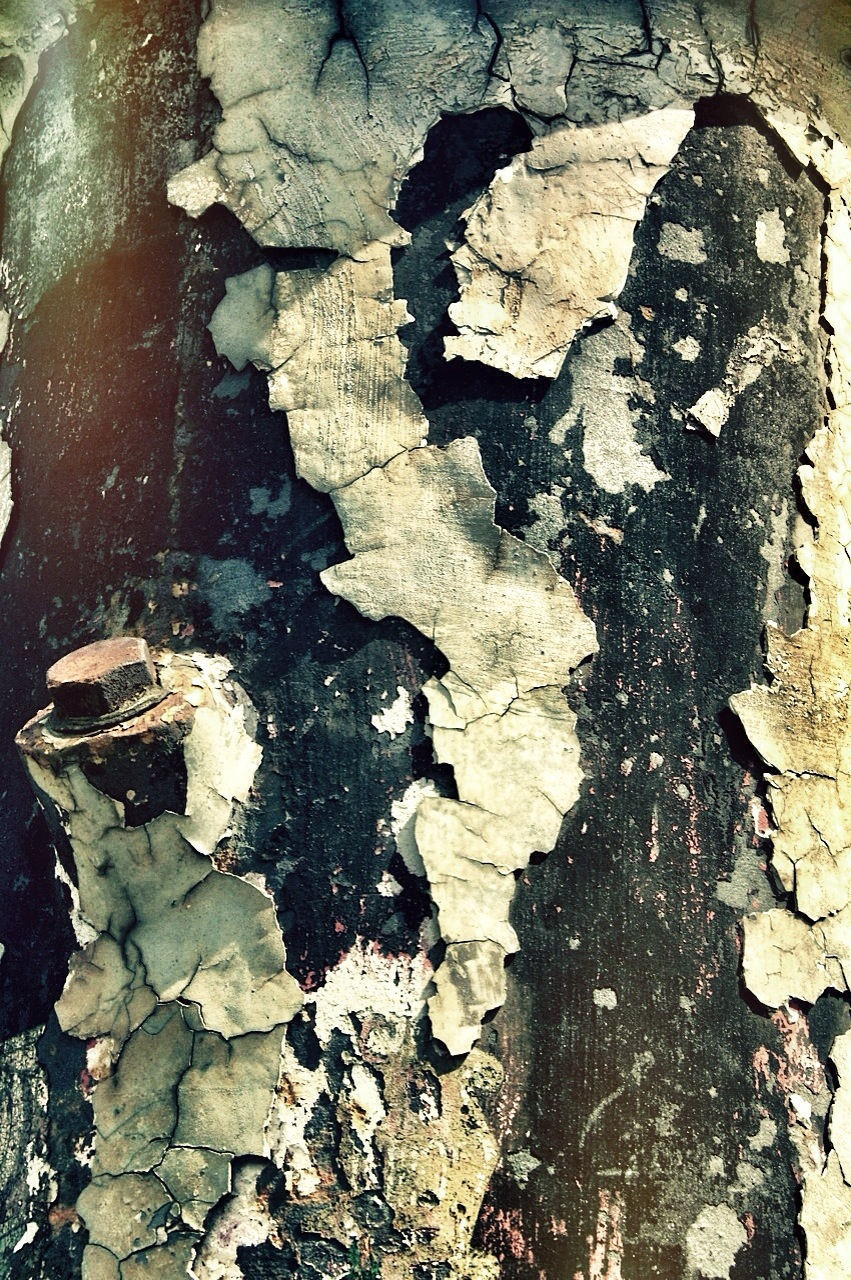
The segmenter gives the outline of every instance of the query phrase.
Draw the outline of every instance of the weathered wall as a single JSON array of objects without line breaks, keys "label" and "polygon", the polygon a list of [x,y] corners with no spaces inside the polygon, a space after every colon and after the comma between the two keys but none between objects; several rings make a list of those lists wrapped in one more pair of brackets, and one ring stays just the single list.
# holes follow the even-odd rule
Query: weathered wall
[{"label": "weathered wall", "polygon": [[[194,3],[93,3],[49,12],[12,106],[18,111],[3,169],[2,284],[12,327],[0,370],[14,505],[3,545],[5,807],[0,976],[11,1157],[1,1167],[10,1220],[0,1241],[10,1276],[199,1276],[604,1278],[845,1276],[851,1249],[842,1087],[824,1138],[848,1020],[843,954],[846,567],[844,498],[847,312],[846,101],[851,24],[844,6],[628,4],[309,4],[216,0],[203,26]],[[201,778],[228,776],[226,738],[205,757],[181,744],[188,790],[134,813],[139,771],[112,730],[78,779],[89,746],[25,739],[66,867],[79,883],[75,921],[11,739],[40,704],[43,668],[78,643],[128,631],[173,654],[224,654],[256,713],[253,786],[202,783],[232,808],[200,838]],[[777,641],[770,693],[730,697],[763,682],[763,624],[794,633],[808,673],[802,685]],[[278,919],[255,951],[227,893],[270,916]],[[201,897],[204,928],[176,950],[160,941]],[[166,896],[138,871],[142,848],[158,850]],[[792,959],[759,948],[773,920]],[[809,857],[817,888],[808,894],[794,864]],[[104,879],[131,914],[104,907]]]}]

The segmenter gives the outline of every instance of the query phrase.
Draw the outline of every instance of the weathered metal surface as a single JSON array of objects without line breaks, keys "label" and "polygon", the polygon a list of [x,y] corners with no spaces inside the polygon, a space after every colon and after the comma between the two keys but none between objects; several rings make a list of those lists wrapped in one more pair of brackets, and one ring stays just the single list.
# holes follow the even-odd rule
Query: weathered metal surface
[{"label": "weathered metal surface", "polygon": [[159,687],[147,642],[137,637],[114,637],[92,643],[65,656],[47,670],[46,679],[48,694],[52,695],[56,719],[61,727],[68,729],[107,726],[139,714],[165,695]]}]

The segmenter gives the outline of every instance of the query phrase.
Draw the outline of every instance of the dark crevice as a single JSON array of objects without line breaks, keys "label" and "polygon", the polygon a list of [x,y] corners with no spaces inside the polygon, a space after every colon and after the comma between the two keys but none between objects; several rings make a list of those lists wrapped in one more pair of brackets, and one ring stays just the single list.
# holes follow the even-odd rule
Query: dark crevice
[{"label": "dark crevice", "polygon": [[363,72],[368,104],[369,98],[369,87],[370,79],[367,65],[357,39],[351,29],[345,11],[346,0],[333,0],[337,25],[336,29],[331,35],[328,42],[327,48],[318,68],[314,87],[318,88],[324,71],[337,45],[343,42],[350,44],[355,53]]},{"label": "dark crevice", "polygon": [[640,20],[644,38],[645,47],[640,53],[653,53],[653,39],[652,18],[646,0],[638,0],[638,3],[641,17]]},{"label": "dark crevice", "polygon": [[483,20],[494,34],[494,45],[486,71],[488,80],[494,77],[496,64],[503,47],[503,38],[501,30],[490,14],[484,7],[481,0],[476,0],[476,13],[475,17],[477,26]]},{"label": "dark crevice", "polygon": [[502,105],[463,115],[445,115],[430,129],[424,145],[422,160],[410,170],[403,183],[396,204],[394,217],[407,230],[412,232],[426,220],[450,210],[465,196],[470,204],[490,183],[496,170],[518,153],[529,150],[532,142],[532,132],[519,115]]}]

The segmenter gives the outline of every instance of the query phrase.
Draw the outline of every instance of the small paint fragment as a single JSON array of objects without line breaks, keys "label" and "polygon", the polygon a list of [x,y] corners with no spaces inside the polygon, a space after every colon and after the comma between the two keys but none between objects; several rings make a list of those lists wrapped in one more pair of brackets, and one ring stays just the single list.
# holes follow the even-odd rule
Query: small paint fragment
[{"label": "small paint fragment", "polygon": [[404,733],[408,725],[414,723],[414,715],[409,691],[399,684],[397,690],[397,696],[391,704],[370,717],[370,722],[379,733],[387,733],[390,738],[394,739]]},{"label": "small paint fragment", "polygon": [[679,340],[673,344],[673,349],[684,362],[692,363],[697,360],[701,350],[698,342],[691,335]]},{"label": "small paint fragment", "polygon": [[701,427],[717,439],[739,394],[751,385],[779,358],[791,363],[798,363],[802,357],[800,349],[792,337],[785,337],[768,329],[764,324],[752,326],[747,333],[736,340],[729,356],[721,385],[708,389],[687,412],[686,430],[694,430]]},{"label": "small paint fragment", "polygon": [[789,263],[790,253],[785,244],[785,227],[777,207],[757,217],[755,231],[755,245],[758,258],[764,263],[785,264]]},{"label": "small paint fragment", "polygon": [[595,988],[592,994],[593,1002],[599,1009],[612,1010],[616,1008],[618,1004],[618,999],[616,991],[613,988]]},{"label": "small paint fragment", "polygon": [[658,252],[668,259],[698,266],[707,260],[706,246],[703,233],[699,228],[689,229],[673,222],[664,222],[661,229],[658,244]]},{"label": "small paint fragment", "polygon": [[735,1212],[728,1204],[706,1205],[689,1228],[686,1237],[686,1249],[688,1273],[691,1280],[727,1280],[734,1265],[738,1253],[747,1243],[747,1233]]}]

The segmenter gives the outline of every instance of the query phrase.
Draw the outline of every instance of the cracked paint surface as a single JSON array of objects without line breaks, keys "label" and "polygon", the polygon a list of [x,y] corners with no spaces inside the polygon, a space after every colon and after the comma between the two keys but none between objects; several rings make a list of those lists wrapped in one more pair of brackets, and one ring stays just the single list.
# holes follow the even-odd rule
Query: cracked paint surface
[{"label": "cracked paint surface", "polygon": [[[794,127],[782,133],[794,150],[804,153],[827,188],[824,238],[827,410],[799,473],[803,498],[815,526],[804,525],[796,557],[810,584],[806,625],[791,635],[769,623],[766,662],[772,684],[754,686],[730,699],[750,739],[771,771],[765,775],[772,817],[772,865],[789,904],[745,916],[743,968],[746,987],[769,1009],[814,1003],[827,991],[848,994],[851,965],[848,850],[851,837],[847,816],[849,797],[849,637],[851,589],[848,483],[851,422],[848,391],[851,384],[851,164],[844,143],[824,129],[813,128],[804,140]],[[825,1280],[845,1274],[851,1243],[851,1180],[846,1149],[847,1034],[836,1039],[830,1052],[838,1083],[823,1144],[804,1110],[799,1115],[804,1177],[800,1222],[807,1239],[806,1276]]]},{"label": "cracked paint surface", "polygon": [[199,37],[199,67],[225,111],[208,155],[172,180],[171,198],[197,216],[213,202],[223,203],[236,214],[259,243],[280,246],[320,246],[351,255],[374,241],[401,244],[405,235],[389,214],[404,176],[417,157],[428,129],[442,111],[466,111],[485,104],[490,92],[488,66],[496,40],[489,24],[467,0],[423,7],[412,0],[379,6],[338,6],[330,0],[311,5],[289,0],[284,5],[263,0],[223,0],[213,5]]},{"label": "cracked paint surface", "polygon": [[[370,618],[403,617],[433,641],[451,665],[441,684],[426,687],[437,758],[454,766],[460,799],[423,803],[416,817],[415,838],[428,877],[447,951],[429,1009],[434,1032],[453,1054],[467,1053],[478,1037],[481,1019],[504,1000],[503,960],[518,946],[507,916],[514,891],[514,875],[537,849],[551,849],[565,811],[575,801],[581,776],[573,715],[564,707],[560,689],[596,645],[593,628],[545,555],[499,529],[494,522],[495,495],[486,480],[475,441],[461,439],[444,450],[427,446],[428,421],[405,375],[405,355],[396,331],[409,320],[404,303],[394,299],[389,245],[405,240],[400,228],[355,219],[345,195],[338,193],[334,207],[350,238],[328,243],[348,253],[327,268],[277,274],[275,285],[263,267],[233,282],[210,325],[220,353],[228,354],[234,337],[233,363],[242,368],[247,358],[269,371],[270,406],[287,412],[298,474],[333,497],[352,559],[323,572],[323,583]],[[315,245],[308,229],[268,218],[202,183],[198,164],[171,182],[170,197],[195,215],[214,200],[225,200],[261,243]],[[201,45],[202,67],[237,65],[243,29],[222,10],[210,15]],[[402,6],[384,13],[358,37],[348,25],[336,38],[349,51],[360,51],[369,95],[372,41],[387,40],[406,15]],[[495,776],[477,780],[469,745],[488,732],[498,750]],[[240,109],[229,111],[229,97],[214,73],[212,83],[226,111],[222,129],[242,145],[251,136]],[[431,117],[424,113],[393,125],[406,130],[408,167],[418,155]],[[273,93],[280,119],[301,107],[292,77]],[[481,803],[511,777],[515,779],[513,814]],[[326,65],[310,70],[316,47],[306,44],[301,76],[320,85]],[[408,65],[405,56],[391,75],[384,64],[376,88],[375,119],[381,121],[382,85]],[[428,13],[432,54],[437,56],[444,17]],[[388,213],[406,168],[385,179],[384,198]],[[566,769],[553,789],[544,762],[552,755]],[[244,95],[236,101],[265,112],[264,93]],[[681,137],[692,118],[679,111],[668,127]],[[221,176],[222,158],[211,153],[199,166]],[[282,76],[274,55],[266,58],[267,84]],[[543,804],[548,818],[528,824],[530,805]],[[251,199],[269,210],[269,198],[260,182]],[[429,70],[431,89],[443,87],[442,71]],[[273,130],[263,147],[279,162]],[[473,903],[480,919],[472,932],[468,914]],[[624,126],[619,140],[629,150],[631,128]],[[649,158],[655,155],[653,136],[645,140]],[[360,206],[367,199],[354,185]]]},{"label": "cracked paint surface", "polygon": [[[407,238],[390,211],[436,117],[500,102],[523,114],[537,140],[509,169],[528,172],[529,158],[570,133],[605,140],[626,136],[719,85],[733,92],[762,84],[764,113],[782,110],[756,75],[753,42],[727,9],[618,5],[603,17],[593,4],[410,7],[229,3],[213,4],[201,41],[202,64],[225,111],[209,156],[173,180],[172,194],[195,214],[211,201],[231,207],[259,242],[279,248],[321,245],[342,254],[330,266],[278,271],[267,263],[234,277],[211,325],[215,346],[241,370],[250,361],[269,372],[270,403],[287,412],[299,476],[333,499],[353,558],[324,571],[325,584],[371,618],[405,617],[444,652],[451,666],[424,686],[434,757],[453,771],[458,798],[412,782],[398,844],[407,869],[426,876],[446,949],[431,1001],[431,1024],[445,1044],[465,1052],[479,1035],[481,1018],[506,998],[504,959],[518,944],[509,914],[516,881],[533,853],[553,848],[563,815],[575,807],[581,779],[575,718],[561,694],[570,672],[595,646],[593,629],[548,557],[500,526],[484,441],[428,445],[426,412],[410,383],[398,330],[409,322],[405,304],[395,298],[389,249]],[[185,849],[175,866],[195,919],[218,919],[231,901],[240,948],[210,949],[209,929],[168,927],[169,912],[131,924],[114,903],[127,954],[109,930],[92,937],[84,893],[74,914],[85,941],[58,1009],[69,1031],[98,1038],[90,1057],[97,1136],[91,1185],[78,1202],[92,1235],[85,1266],[92,1277],[134,1276],[195,1274],[218,1280],[267,1266],[337,1277],[374,1267],[370,1241],[379,1236],[381,1277],[409,1276],[412,1250],[428,1276],[495,1276],[496,1263],[477,1245],[501,1240],[511,1261],[533,1268],[535,1246],[514,1209],[492,1211],[475,1246],[471,1234],[498,1157],[493,1106],[501,1071],[494,1058],[475,1049],[451,1071],[432,1069],[421,1026],[432,974],[421,958],[389,957],[360,941],[309,982],[312,998],[287,1024],[276,1103],[267,1120],[260,1110],[281,1045],[250,975],[255,963],[272,982],[283,957],[257,885],[231,875],[225,861],[191,884],[198,861]],[[606,497],[656,498],[674,470],[638,445],[636,398],[651,407],[654,387],[622,372],[625,357],[641,365],[637,316],[581,338],[563,366],[577,374],[566,435],[582,427],[586,470]],[[754,1231],[744,1196],[759,1178],[744,1163],[694,1216],[684,1245],[693,1271],[726,1275]],[[175,578],[173,598],[204,594],[214,627],[232,633],[252,610],[263,610],[283,585],[230,553],[213,549],[192,581]],[[588,1277],[618,1280],[636,1244],[629,1197],[607,1169],[585,1265]],[[537,316],[511,333],[512,372],[537,378],[543,328],[561,366],[570,339]],[[138,858],[150,820],[124,827],[126,842],[111,835],[112,811],[91,780],[71,797],[97,810],[97,842]],[[588,994],[600,1017],[614,1021],[633,994],[620,974],[600,972]],[[668,234],[658,241],[662,258],[697,266],[714,253],[711,238]],[[588,1111],[582,1133],[599,1137],[609,1116],[625,1119],[629,1096],[619,1083]],[[181,1080],[176,1103],[140,1074],[152,1040]],[[630,544],[628,520],[583,512],[576,518],[613,549]],[[212,1114],[208,1088],[228,1090],[235,1070],[250,1083],[246,1108]],[[770,206],[754,246],[760,262],[783,263]],[[539,541],[551,551],[562,529],[562,484],[547,507],[553,531]],[[804,112],[786,123],[800,150],[815,146]],[[551,1174],[537,1155],[515,1162],[528,1182]],[[231,1170],[231,1155],[270,1151],[278,1174],[256,1159]],[[649,772],[661,779],[671,765],[651,737]],[[644,1050],[634,1056],[636,1087],[657,1064]],[[682,603],[667,565],[653,588]],[[209,861],[218,817],[193,852]],[[630,221],[617,270],[628,267],[634,227]],[[268,735],[292,732],[272,707]],[[235,988],[222,1000],[218,970],[226,966]],[[613,339],[583,383],[582,363]],[[253,489],[250,503],[261,512],[272,489]],[[656,812],[649,861],[661,858]],[[731,403],[754,383],[747,375],[730,390]],[[398,1237],[381,1236],[389,1215],[399,1227]],[[202,1129],[220,1149],[194,1146]],[[90,1032],[100,1009],[111,1030]],[[115,469],[105,468],[104,494],[115,484]],[[215,394],[239,395],[236,378]],[[201,751],[187,773],[206,769]]]},{"label": "cracked paint surface", "polygon": [[[508,921],[515,871],[525,866],[534,850],[552,848],[564,813],[575,800],[581,775],[573,718],[560,693],[572,670],[595,649],[594,630],[546,556],[501,530],[494,522],[495,494],[486,479],[475,440],[462,439],[441,450],[421,443],[429,427],[404,374],[404,352],[394,331],[405,318],[404,304],[393,302],[389,247],[373,243],[359,260],[341,259],[329,269],[278,275],[275,323],[258,340],[257,364],[270,366],[270,405],[287,410],[297,470],[315,487],[331,492],[353,559],[322,572],[323,583],[370,618],[403,617],[434,642],[452,666],[446,677],[425,687],[437,759],[454,766],[460,800],[426,801],[418,811],[414,837],[429,880],[447,950],[430,1010],[434,1032],[454,1054],[467,1052],[478,1037],[481,1018],[504,1001],[503,961],[518,945]],[[489,736],[496,767],[482,780],[471,762]],[[213,321],[214,333],[231,332],[234,286]],[[474,902],[480,915],[477,936],[470,936],[469,907]],[[345,372],[350,392],[343,401],[337,391]],[[529,820],[542,803],[547,819]],[[562,770],[553,784],[551,760]]]},{"label": "cracked paint surface", "polygon": [[[572,669],[594,649],[593,633],[543,556],[498,530],[476,445],[462,439],[440,451],[425,444],[426,420],[407,382],[396,331],[409,317],[393,296],[388,246],[405,239],[386,219],[405,171],[376,167],[383,187],[377,220],[357,183],[328,196],[344,167],[333,128],[321,161],[313,137],[300,150],[333,210],[333,231],[304,236],[304,180],[282,154],[290,92],[269,81],[224,87],[241,31],[227,31],[227,10],[220,5],[206,25],[201,55],[226,114],[213,152],[173,181],[170,196],[195,216],[214,201],[227,204],[260,242],[286,246],[320,243],[346,253],[329,269],[280,274],[275,282],[265,267],[228,284],[228,297],[211,325],[218,349],[241,368],[247,359],[269,371],[270,405],[288,412],[298,474],[333,497],[353,559],[324,572],[323,582],[371,618],[401,615],[431,637],[450,662],[450,671],[425,687],[436,758],[453,766],[459,799],[426,798],[417,810],[413,830],[447,948],[430,1005],[433,1030],[453,1053],[469,1051],[484,1013],[504,1001],[501,958],[517,946],[507,915],[514,887],[509,878],[537,848],[550,848],[581,780],[573,717],[562,705],[560,690]],[[465,243],[452,255],[462,295],[449,311],[460,332],[446,340],[446,353],[484,362],[519,377],[555,376],[578,329],[607,313],[626,280],[634,226],[694,119],[689,111],[665,104],[636,119],[556,125],[534,140],[531,151],[497,174],[487,193],[466,214]],[[322,52],[307,42],[300,92],[317,92],[337,56],[357,62],[368,104],[373,90],[371,32],[342,10]],[[691,1269],[724,1276],[748,1236],[732,1209],[716,1204],[697,1217],[687,1244]],[[690,415],[717,437],[733,399],[772,361],[775,348],[749,334],[753,341],[732,353],[722,388],[696,402]],[[496,59],[488,71],[510,83],[512,52],[532,43],[511,9],[504,18]],[[575,40],[549,43],[548,54],[570,58],[549,95],[561,113],[580,50]],[[533,617],[550,592],[564,601],[526,641],[509,620]],[[539,46],[533,87],[510,87],[515,103],[546,99]],[[659,251],[694,264],[706,259],[688,242],[661,237]],[[409,168],[422,142],[424,117],[410,122],[403,155]],[[782,260],[765,224],[756,241],[762,261]],[[269,162],[289,184],[292,199],[272,199]],[[710,47],[711,61],[726,83],[736,60]],[[569,637],[556,666],[540,662],[559,634]],[[374,126],[381,128],[380,90],[389,78],[384,67],[376,83]],[[478,937],[470,938],[467,917],[474,901],[479,915]],[[654,469],[635,478],[647,490],[663,475]],[[541,766],[544,755],[561,763],[551,778]],[[496,569],[498,606],[487,599]],[[432,541],[439,530],[442,558],[436,563]],[[542,211],[540,222],[527,222],[529,205]],[[496,765],[485,773],[478,763],[485,753]],[[253,154],[250,172],[240,168],[244,154]],[[459,590],[476,600],[458,607]],[[489,99],[474,79],[481,106]],[[590,422],[586,450],[594,456]]]},{"label": "cracked paint surface", "polygon": [[694,119],[690,110],[668,108],[636,118],[582,128],[566,124],[534,140],[530,153],[517,157],[508,168],[498,171],[488,192],[465,214],[465,244],[451,256],[460,285],[460,299],[448,311],[460,334],[446,339],[446,355],[481,361],[519,377],[557,376],[575,334],[591,322],[614,314],[613,300],[623,289],[632,251],[634,226],[643,217],[647,198],[664,175]]},{"label": "cracked paint surface", "polygon": [[[246,726],[251,706],[228,677],[229,663],[198,654],[162,657],[156,668],[164,696],[152,709],[116,727],[82,736],[65,733],[49,707],[20,731],[18,745],[48,816],[65,832],[73,860],[76,919],[80,944],[56,1009],[61,1028],[88,1042],[89,1057],[112,1064],[98,1071],[92,1098],[95,1132],[90,1182],[77,1199],[76,1209],[90,1236],[82,1261],[85,1280],[179,1274],[192,1259],[207,1212],[229,1191],[231,1159],[265,1153],[264,1125],[278,1084],[283,1028],[303,1004],[299,987],[286,970],[286,955],[272,900],[263,890],[214,865],[239,804],[247,798],[261,755]],[[135,757],[150,771],[149,820],[133,819]],[[186,774],[182,802],[157,794],[157,761]]]}]

